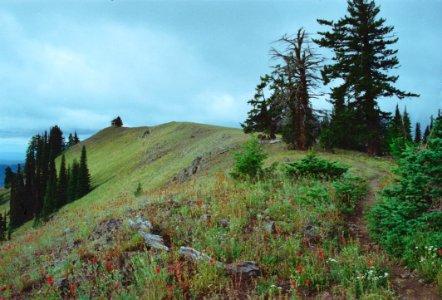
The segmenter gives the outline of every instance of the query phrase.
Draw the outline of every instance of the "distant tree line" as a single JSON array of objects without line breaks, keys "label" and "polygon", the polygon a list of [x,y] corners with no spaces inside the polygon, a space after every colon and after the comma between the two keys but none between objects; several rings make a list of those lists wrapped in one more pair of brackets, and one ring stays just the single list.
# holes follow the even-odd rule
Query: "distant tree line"
[{"label": "distant tree line", "polygon": [[[64,142],[63,131],[57,126],[51,127],[49,133],[39,134],[32,137],[27,148],[25,161],[23,169],[19,164],[16,173],[9,168],[5,170],[5,187],[10,188],[10,199],[9,222],[8,229],[13,229],[34,218],[35,224],[48,219],[51,214],[66,204],[75,200],[87,194],[91,189],[90,175],[87,164],[87,155],[85,146],[82,147],[80,161],[74,160],[72,164],[67,167],[65,157],[63,152],[70,147],[80,142],[76,132],[74,135],[70,134],[67,143]],[[55,160],[61,154],[61,159],[59,172],[57,172]],[[0,237],[2,237],[2,229],[4,232],[6,226],[0,226]]]},{"label": "distant tree line", "polygon": [[[401,118],[401,130],[396,116],[392,118],[390,113],[384,112],[378,107],[378,99],[382,97],[396,97],[400,99],[420,96],[416,94],[400,90],[394,86],[399,76],[388,75],[390,70],[398,68],[397,50],[391,48],[398,40],[393,33],[394,27],[385,25],[386,19],[379,17],[380,9],[373,0],[348,0],[347,15],[336,21],[317,19],[319,24],[327,27],[327,31],[318,32],[319,38],[311,40],[302,28],[293,37],[285,35],[279,40],[281,48],[271,50],[272,58],[277,62],[270,73],[261,77],[261,82],[257,85],[254,97],[248,101],[252,108],[242,126],[245,132],[264,132],[272,139],[279,132],[285,141],[295,149],[304,150],[319,142],[321,146],[327,149],[339,148],[364,151],[371,155],[381,155],[390,151],[390,143],[398,137],[411,141],[411,129],[409,116],[406,111]],[[321,94],[317,92],[319,83],[332,86],[329,95],[329,102],[334,105],[331,113],[312,109],[311,101]],[[324,64],[325,60],[316,53],[313,44],[331,51],[333,55],[329,64]],[[416,127],[416,141],[423,139],[419,123]]]}]

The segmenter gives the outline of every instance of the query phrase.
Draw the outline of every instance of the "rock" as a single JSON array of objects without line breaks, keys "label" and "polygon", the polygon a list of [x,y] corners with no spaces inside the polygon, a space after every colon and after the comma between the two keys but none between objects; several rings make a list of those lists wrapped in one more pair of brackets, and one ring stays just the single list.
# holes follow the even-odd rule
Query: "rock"
[{"label": "rock", "polygon": [[229,227],[229,223],[228,220],[224,219],[222,219],[218,221],[218,226],[226,228]]},{"label": "rock", "polygon": [[212,258],[209,256],[195,249],[188,247],[180,247],[179,252],[180,255],[191,260],[197,261],[201,260],[210,261]]},{"label": "rock", "polygon": [[267,233],[276,233],[276,229],[275,222],[273,221],[266,221],[264,225],[264,228]]},{"label": "rock", "polygon": [[252,261],[244,261],[238,263],[230,264],[226,265],[226,269],[229,274],[234,275],[240,275],[242,278],[247,277],[257,277],[261,275],[261,271],[259,267],[256,262]]},{"label": "rock", "polygon": [[150,233],[153,228],[152,224],[148,221],[143,220],[139,215],[134,222],[133,220],[129,219],[130,226],[142,236],[148,246],[155,249],[169,251],[169,249],[165,244],[164,246],[164,241],[162,237],[158,235],[152,234]]},{"label": "rock", "polygon": [[200,221],[203,222],[210,222],[211,220],[211,215],[209,214],[203,214],[202,216],[201,214]]},{"label": "rock", "polygon": [[68,287],[68,282],[67,278],[61,278],[56,281],[54,286],[58,289],[67,289]]}]

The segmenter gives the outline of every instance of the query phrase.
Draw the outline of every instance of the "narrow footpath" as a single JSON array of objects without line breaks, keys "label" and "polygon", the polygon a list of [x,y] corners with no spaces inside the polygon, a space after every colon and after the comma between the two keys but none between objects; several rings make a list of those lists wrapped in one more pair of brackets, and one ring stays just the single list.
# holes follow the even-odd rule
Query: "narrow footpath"
[{"label": "narrow footpath", "polygon": [[[401,300],[433,300],[442,299],[437,293],[434,284],[425,284],[418,276],[416,272],[412,272],[405,267],[395,262],[390,258],[388,258],[388,266],[391,270],[390,275],[390,281],[394,290]],[[384,252],[381,248],[369,238],[367,222],[364,216],[365,211],[374,205],[375,201],[376,192],[378,192],[381,180],[386,174],[382,172],[377,172],[375,178],[370,181],[369,188],[369,193],[365,199],[359,202],[354,213],[349,220],[349,226],[352,234],[355,239],[358,239],[364,252],[369,253],[378,252]]]}]

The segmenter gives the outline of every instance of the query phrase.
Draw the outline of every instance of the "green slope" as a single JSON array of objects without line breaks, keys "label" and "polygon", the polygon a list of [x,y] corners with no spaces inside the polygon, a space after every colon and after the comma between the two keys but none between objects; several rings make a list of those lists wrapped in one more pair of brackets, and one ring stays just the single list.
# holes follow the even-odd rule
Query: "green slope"
[{"label": "green slope", "polygon": [[[323,212],[335,206],[337,200],[333,185],[329,183],[303,181],[296,185],[280,175],[275,179],[276,185],[262,184],[257,185],[237,184],[226,175],[232,164],[231,151],[249,139],[241,130],[200,124],[173,122],[153,127],[123,128],[107,128],[65,152],[68,164],[79,158],[82,145],[87,147],[89,169],[92,175],[93,191],[84,197],[65,206],[44,225],[33,229],[31,221],[14,232],[12,241],[0,244],[0,273],[9,275],[0,279],[0,285],[11,283],[14,288],[5,290],[0,296],[12,296],[59,299],[60,290],[49,289],[45,278],[50,275],[57,279],[68,278],[68,282],[77,282],[78,294],[86,298],[94,298],[101,294],[118,298],[126,298],[141,294],[152,295],[149,291],[138,290],[142,284],[125,273],[128,267],[120,267],[122,271],[113,275],[105,281],[97,283],[96,279],[106,273],[103,265],[98,269],[84,263],[96,256],[114,263],[116,258],[132,255],[133,251],[145,255],[140,237],[129,228],[127,218],[139,214],[157,221],[160,226],[178,246],[189,243],[194,246],[220,258],[226,255],[216,242],[222,237],[230,242],[241,241],[244,246],[233,246],[235,258],[244,260],[256,259],[265,270],[265,277],[253,293],[268,293],[271,284],[276,284],[279,277],[289,279],[292,266],[285,264],[279,256],[283,253],[297,257],[292,247],[299,247],[302,238],[298,232],[308,222],[316,220],[321,223]],[[337,154],[321,153],[323,157],[339,160],[351,166],[351,172],[368,179],[390,169],[392,165],[388,160],[374,159],[354,152],[338,152]],[[268,254],[253,246],[256,241],[261,241],[264,231],[256,221],[257,215],[269,210],[282,229],[281,235],[275,236]],[[206,282],[204,278],[195,279],[191,285],[196,291],[184,290],[186,297],[208,292],[203,286],[209,284],[224,295],[230,285],[228,278],[217,273],[208,275],[211,279]],[[303,156],[305,152],[288,151],[283,143],[265,146],[270,155],[267,164],[296,159]],[[196,157],[203,157],[204,161],[195,177],[181,184],[172,183],[172,179],[185,168],[190,168]],[[201,223],[202,207],[219,219],[228,218],[231,222],[230,229],[218,228],[215,222],[209,224]],[[122,291],[109,288],[110,282],[127,285]],[[138,197],[133,196],[138,184],[142,185],[144,193]],[[251,233],[243,232],[242,227],[250,223],[255,225]],[[117,232],[112,227],[116,219],[120,221]],[[292,194],[300,202],[294,208]],[[285,236],[295,227],[298,233]],[[324,282],[329,282],[328,273],[324,273]],[[149,286],[153,288],[158,282],[152,281]],[[164,297],[165,282],[161,281]],[[129,276],[130,280],[117,276]],[[159,263],[151,261],[148,265]],[[187,235],[193,231],[193,237]]]}]

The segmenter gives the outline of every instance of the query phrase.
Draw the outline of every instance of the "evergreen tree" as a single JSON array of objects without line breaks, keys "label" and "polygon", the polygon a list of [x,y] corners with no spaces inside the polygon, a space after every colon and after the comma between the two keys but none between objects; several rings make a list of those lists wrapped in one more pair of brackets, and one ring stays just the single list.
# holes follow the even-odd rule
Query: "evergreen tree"
[{"label": "evergreen tree", "polygon": [[378,97],[389,97],[395,95],[401,99],[405,97],[413,97],[418,95],[401,91],[393,86],[399,77],[386,74],[388,70],[396,68],[399,62],[396,56],[397,51],[387,48],[397,42],[397,38],[390,37],[394,27],[390,26],[384,26],[385,19],[377,17],[380,11],[373,0],[348,0],[348,14],[337,21],[318,20],[319,24],[331,27],[329,32],[319,32],[321,38],[315,41],[319,46],[331,49],[334,53],[334,64],[326,65],[322,71],[324,83],[328,84],[335,79],[340,79],[344,82],[332,88],[331,93],[332,101],[342,101],[342,94],[345,95],[346,101],[345,105],[351,110],[356,110],[358,115],[357,124],[350,124],[359,128],[358,134],[365,142],[367,152],[371,155],[381,154],[381,138],[384,134],[382,130],[382,120],[385,116],[378,107],[377,101]]},{"label": "evergreen tree", "polygon": [[68,202],[71,202],[79,198],[78,187],[79,169],[80,167],[78,162],[75,158],[70,169],[70,172],[68,178],[68,194],[67,192],[68,198]]},{"label": "evergreen tree", "polygon": [[69,133],[67,145],[67,149],[68,148],[74,145],[74,138],[72,134],[73,133]]},{"label": "evergreen tree", "polygon": [[6,234],[8,229],[7,228],[7,217],[6,212],[3,216],[0,212],[0,241],[5,241],[6,239]]},{"label": "evergreen tree", "polygon": [[18,165],[17,171],[13,178],[11,186],[10,201],[10,224],[9,224],[12,229],[22,225],[25,221],[24,213],[25,209],[25,191],[23,175],[21,169],[20,165]]},{"label": "evergreen tree", "polygon": [[319,126],[318,120],[313,113],[311,105],[311,99],[315,97],[314,91],[317,87],[317,83],[319,79],[317,72],[322,61],[314,52],[310,45],[308,37],[301,27],[294,38],[285,34],[279,41],[283,45],[283,50],[272,49],[273,58],[280,61],[282,65],[277,65],[274,69],[275,84],[281,92],[280,95],[284,96],[284,106],[287,112],[285,125],[283,131],[283,136],[286,141],[297,149],[304,150],[310,147],[315,141],[315,131]]},{"label": "evergreen tree", "polygon": [[419,122],[417,122],[415,126],[415,131],[414,142],[418,144],[420,144],[422,142],[422,138],[421,127]]},{"label": "evergreen tree", "polygon": [[403,118],[399,110],[398,104],[397,106],[396,104],[395,114],[389,125],[389,137],[390,143],[393,139],[404,136],[404,131]]},{"label": "evergreen tree", "polygon": [[425,126],[427,127],[425,128],[422,140],[423,143],[426,144],[429,136],[430,134],[430,128],[429,126]]},{"label": "evergreen tree", "polygon": [[49,166],[49,173],[47,185],[46,192],[44,199],[43,209],[42,214],[43,219],[46,221],[50,215],[52,213],[56,210],[57,206],[57,180],[55,162],[54,160],[51,160]]},{"label": "evergreen tree", "polygon": [[261,83],[257,85],[254,98],[248,101],[248,102],[253,108],[249,111],[247,120],[241,125],[245,133],[256,132],[263,132],[269,135],[271,139],[276,138],[276,134],[278,130],[278,123],[281,118],[281,112],[275,100],[275,95],[266,96],[265,93],[266,88],[268,89],[272,79],[269,75],[266,75],[261,77]]},{"label": "evergreen tree", "polygon": [[78,197],[79,199],[91,191],[90,175],[87,164],[87,158],[86,147],[84,146],[83,145],[80,160],[79,170],[78,175]]},{"label": "evergreen tree", "polygon": [[406,109],[406,107],[403,114],[403,134],[405,138],[409,141],[412,141],[411,132],[411,123],[409,115]]},{"label": "evergreen tree", "polygon": [[68,201],[68,174],[66,168],[65,155],[63,154],[61,159],[60,170],[58,179],[57,194],[57,208],[60,208],[65,205]]},{"label": "evergreen tree", "polygon": [[14,173],[10,167],[9,166],[5,168],[4,186],[4,188],[10,188],[13,179]]},{"label": "evergreen tree", "polygon": [[63,134],[60,128],[56,125],[50,129],[49,140],[49,159],[52,160],[56,158],[57,156],[61,154],[64,149],[64,141]]},{"label": "evergreen tree", "polygon": [[80,140],[78,136],[76,130],[74,133],[74,137],[73,140],[75,146],[77,144],[80,143]]},{"label": "evergreen tree", "polygon": [[114,127],[122,127],[123,125],[122,119],[118,116],[118,117],[114,119],[111,121],[111,125]]}]

